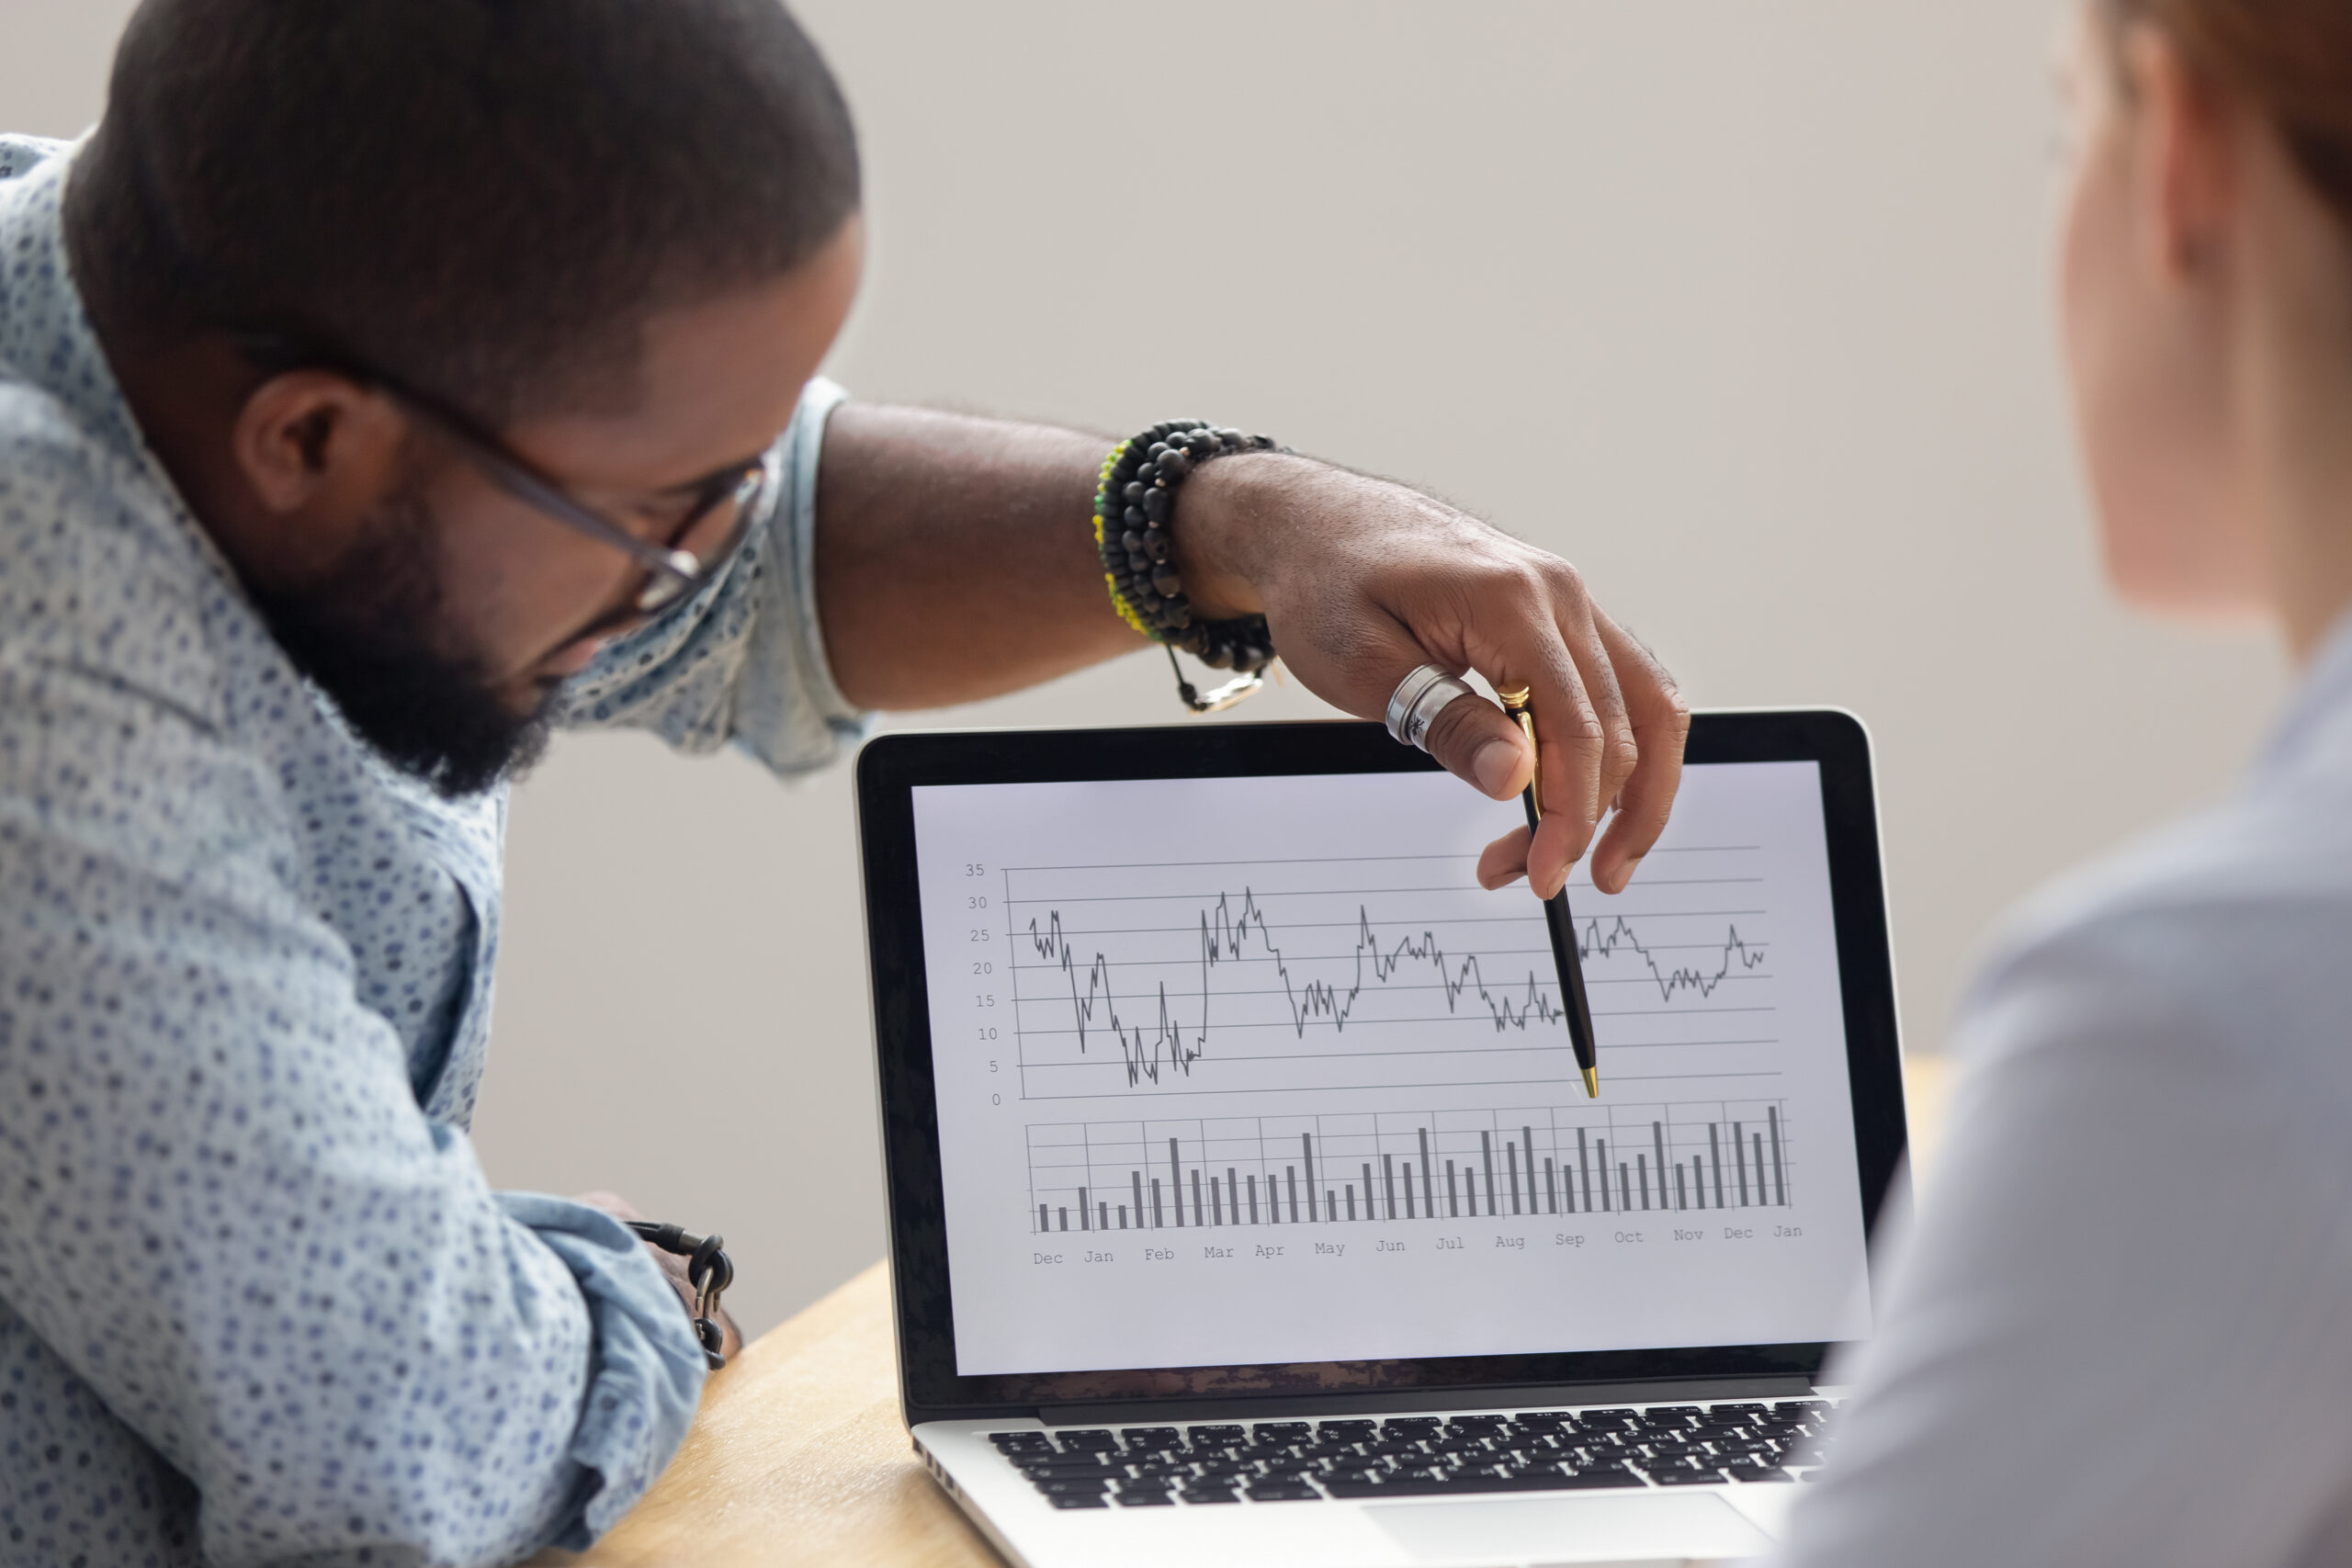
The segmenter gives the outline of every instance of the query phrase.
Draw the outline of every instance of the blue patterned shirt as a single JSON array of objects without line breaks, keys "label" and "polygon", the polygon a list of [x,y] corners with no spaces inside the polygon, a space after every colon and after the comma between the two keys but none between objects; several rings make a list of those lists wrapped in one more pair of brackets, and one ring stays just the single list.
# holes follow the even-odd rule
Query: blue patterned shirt
[{"label": "blue patterned shirt", "polygon": [[[639,1495],[675,1450],[700,1393],[703,1359],[675,1294],[618,1222],[578,1203],[489,1190],[465,1133],[483,1061],[498,927],[504,791],[450,804],[383,765],[292,669],[141,436],[71,283],[59,214],[72,147],[0,137],[0,1562],[70,1565],[498,1563],[550,1543],[583,1547]],[[831,682],[816,629],[809,560],[817,445],[839,389],[816,382],[769,459],[777,503],[724,580],[601,657],[568,694],[568,723],[650,728],[686,750],[739,744],[781,773],[823,763],[862,724]]]}]

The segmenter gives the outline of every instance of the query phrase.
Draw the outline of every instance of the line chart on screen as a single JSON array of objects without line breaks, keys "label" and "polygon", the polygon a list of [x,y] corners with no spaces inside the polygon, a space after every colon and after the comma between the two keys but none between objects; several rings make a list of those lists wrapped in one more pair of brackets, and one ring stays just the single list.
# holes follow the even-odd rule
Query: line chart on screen
[{"label": "line chart on screen", "polygon": [[[1560,987],[1539,906],[1523,886],[1484,891],[1459,853],[1003,866],[1001,901],[1021,1096],[1025,1101],[1134,1096],[1174,1100],[1276,1090],[1394,1090],[1437,1085],[1536,1089],[1578,1082],[1559,1003]],[[1758,845],[1724,842],[1662,848],[1626,893],[1604,899],[1585,881],[1568,889],[1599,1040],[1620,1077],[1739,1077],[1738,1058],[1777,1043],[1770,863]]]}]

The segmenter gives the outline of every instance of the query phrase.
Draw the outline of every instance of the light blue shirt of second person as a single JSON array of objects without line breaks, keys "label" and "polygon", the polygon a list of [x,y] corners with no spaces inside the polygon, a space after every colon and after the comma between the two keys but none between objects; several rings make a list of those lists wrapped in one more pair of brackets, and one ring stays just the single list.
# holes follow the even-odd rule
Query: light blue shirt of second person
[{"label": "light blue shirt of second person", "polygon": [[1946,1135],[1907,1237],[1895,1240],[1881,1331],[1860,1350],[1826,1467],[1797,1497],[1780,1568],[2318,1568],[2352,1562],[2352,1021],[2344,979],[2352,956],[2352,616],[2319,649],[2263,755],[2227,801],[2050,890],[2028,908],[1973,990],[1955,1036],[1962,1069]]},{"label": "light blue shirt of second person", "polygon": [[[0,1562],[101,1568],[505,1562],[549,1543],[583,1548],[642,1492],[677,1447],[700,1393],[704,1361],[678,1300],[631,1235],[602,1213],[552,1197],[491,1191],[465,1134],[483,1063],[498,931],[504,790],[452,804],[385,767],[291,667],[141,437],[71,283],[60,220],[72,146],[0,136]],[[648,728],[689,751],[737,744],[783,773],[827,762],[863,731],[827,671],[809,582],[816,457],[838,389],[813,382],[769,460],[776,502],[724,580],[602,656],[568,694],[567,723]]]}]

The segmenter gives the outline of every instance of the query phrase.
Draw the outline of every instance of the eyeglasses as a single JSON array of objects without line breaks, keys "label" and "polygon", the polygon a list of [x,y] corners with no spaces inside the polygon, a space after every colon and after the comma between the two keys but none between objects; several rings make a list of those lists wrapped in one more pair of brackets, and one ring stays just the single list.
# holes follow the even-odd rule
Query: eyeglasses
[{"label": "eyeglasses", "polygon": [[436,428],[502,489],[559,523],[625,554],[645,570],[645,581],[625,609],[594,627],[659,614],[712,583],[724,570],[745,542],[769,480],[764,458],[724,468],[698,482],[688,498],[687,508],[661,544],[649,540],[611,521],[514,452],[484,424],[454,406],[348,355],[303,348],[274,335],[238,334],[248,356],[279,372],[304,367],[333,370],[385,393]]}]

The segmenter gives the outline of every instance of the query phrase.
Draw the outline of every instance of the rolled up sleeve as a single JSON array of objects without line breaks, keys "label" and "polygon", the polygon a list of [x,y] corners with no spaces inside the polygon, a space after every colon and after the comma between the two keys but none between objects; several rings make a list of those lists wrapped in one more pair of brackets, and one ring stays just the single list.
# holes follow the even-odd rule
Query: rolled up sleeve
[{"label": "rolled up sleeve", "polygon": [[584,1551],[649,1487],[683,1439],[697,1404],[707,1363],[699,1343],[686,1330],[679,1299],[633,1234],[609,1214],[575,1202],[539,1194],[506,1193],[498,1196],[506,1212],[571,1269],[586,1306],[595,1353],[568,1455],[592,1483],[576,1515],[558,1521],[550,1541],[570,1551]]},{"label": "rolled up sleeve", "polygon": [[808,383],[788,429],[767,455],[766,501],[742,551],[716,582],[639,630],[613,643],[568,687],[560,722],[575,728],[626,728],[650,730],[681,751],[706,752],[731,743],[781,775],[823,767],[865,738],[872,719],[844,698],[834,681],[824,647],[815,591],[814,562],[817,482],[826,421],[847,393],[820,378]]}]

